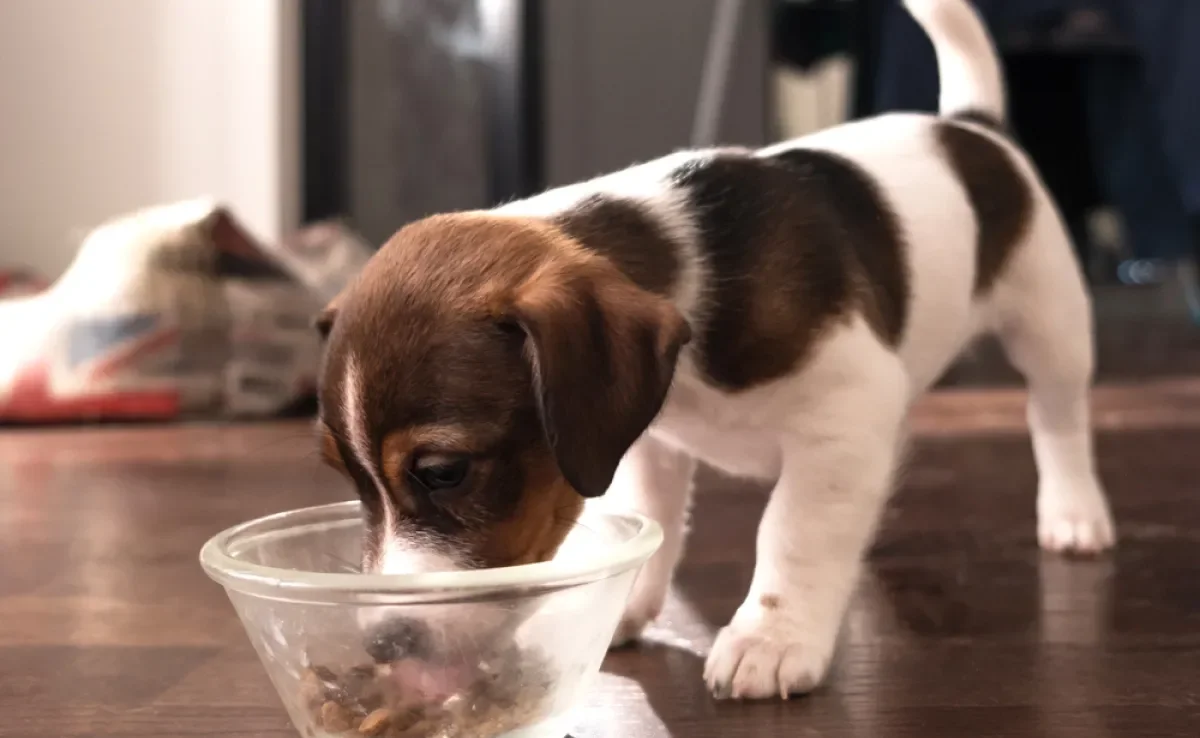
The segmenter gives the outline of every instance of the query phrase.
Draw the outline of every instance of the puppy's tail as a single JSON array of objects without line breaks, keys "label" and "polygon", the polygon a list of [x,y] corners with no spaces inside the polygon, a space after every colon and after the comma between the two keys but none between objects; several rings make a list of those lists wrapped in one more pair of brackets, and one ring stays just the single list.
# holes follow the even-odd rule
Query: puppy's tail
[{"label": "puppy's tail", "polygon": [[940,113],[945,116],[983,117],[1002,125],[1006,118],[1005,90],[1002,70],[997,52],[981,19],[968,0],[904,0],[905,6],[930,38],[936,53],[940,82]]}]

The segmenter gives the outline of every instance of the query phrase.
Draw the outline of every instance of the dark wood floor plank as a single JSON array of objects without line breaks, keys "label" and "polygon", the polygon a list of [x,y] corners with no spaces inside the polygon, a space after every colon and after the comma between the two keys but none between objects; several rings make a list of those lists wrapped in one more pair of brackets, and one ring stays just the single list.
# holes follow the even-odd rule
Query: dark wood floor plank
[{"label": "dark wood floor plank", "polygon": [[[1112,495],[1122,539],[1120,551],[1098,561],[1068,562],[1037,552],[1033,512],[1035,470],[1023,422],[1023,394],[1012,390],[952,390],[929,399],[916,412],[913,457],[868,562],[828,686],[809,697],[782,704],[716,704],[700,683],[703,653],[750,583],[754,531],[766,492],[706,473],[687,560],[663,619],[639,649],[613,654],[576,718],[575,738],[922,738],[1035,736],[1149,738],[1198,735],[1200,719],[1200,380],[1164,379],[1102,388],[1096,394],[1099,464]],[[305,424],[0,431],[0,736],[27,738],[90,736],[291,736],[287,718],[221,590],[204,576],[195,559],[201,543],[221,528],[264,513],[347,498],[345,486],[319,465]]]}]

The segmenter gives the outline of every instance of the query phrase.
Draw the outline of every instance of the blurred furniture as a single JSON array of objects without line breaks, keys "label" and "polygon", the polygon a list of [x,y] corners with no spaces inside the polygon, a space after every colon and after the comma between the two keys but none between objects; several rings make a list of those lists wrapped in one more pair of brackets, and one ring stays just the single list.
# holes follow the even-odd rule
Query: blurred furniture
[{"label": "blurred furniture", "polygon": [[[1200,4],[1185,0],[973,0],[987,21],[1004,58],[1010,91],[1010,113],[1014,131],[1035,160],[1064,211],[1085,261],[1095,256],[1087,219],[1099,206],[1114,206],[1122,216],[1128,257],[1171,259],[1200,255],[1200,108],[1196,104],[1196,90],[1200,88],[1200,53],[1194,42],[1200,35]],[[871,28],[877,54],[862,70],[856,115],[895,109],[933,109],[936,104],[936,70],[928,41],[895,0],[860,0],[861,23]]]},{"label": "blurred furniture", "polygon": [[[481,207],[624,167],[689,144],[717,0],[361,0],[304,0],[306,218],[310,220],[345,214],[367,239],[378,244],[404,223],[434,212]],[[758,145],[768,140],[767,61],[770,5],[764,0],[743,1],[717,134],[722,142]]]}]

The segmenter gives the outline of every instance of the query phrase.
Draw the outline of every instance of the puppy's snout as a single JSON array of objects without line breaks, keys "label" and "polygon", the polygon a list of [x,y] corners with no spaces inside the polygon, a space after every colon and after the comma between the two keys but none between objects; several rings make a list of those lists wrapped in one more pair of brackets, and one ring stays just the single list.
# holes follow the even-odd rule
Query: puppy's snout
[{"label": "puppy's snout", "polygon": [[391,618],[370,628],[365,635],[365,651],[378,664],[391,663],[407,658],[428,659],[432,656],[433,646],[433,637],[429,626],[424,622],[411,618]]}]

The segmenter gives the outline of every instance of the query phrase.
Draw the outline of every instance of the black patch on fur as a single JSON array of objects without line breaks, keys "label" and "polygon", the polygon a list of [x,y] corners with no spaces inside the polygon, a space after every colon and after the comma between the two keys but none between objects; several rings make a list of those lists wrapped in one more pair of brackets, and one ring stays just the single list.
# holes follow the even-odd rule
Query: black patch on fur
[{"label": "black patch on fur", "polygon": [[679,264],[675,246],[651,216],[635,203],[613,197],[595,194],[557,217],[554,222],[566,233],[587,248],[607,256],[622,272],[643,289],[662,295],[669,293],[678,276]]},{"label": "black patch on fur", "polygon": [[975,216],[977,225],[975,295],[986,293],[1002,273],[1016,247],[1028,231],[1033,212],[1033,198],[1030,184],[1018,169],[1009,152],[989,136],[949,122],[936,124],[935,135],[955,175],[962,184]]},{"label": "black patch on fur", "polygon": [[896,218],[871,178],[851,161],[825,151],[795,150],[768,156],[730,152],[687,163],[674,174],[675,183],[686,189],[699,220],[703,253],[709,274],[709,301],[702,333],[697,337],[701,367],[711,381],[730,390],[744,389],[783,376],[803,362],[814,343],[832,322],[860,310],[883,341],[894,346],[901,339],[907,315],[909,286],[902,241]]},{"label": "black patch on fur", "polygon": [[792,151],[778,154],[775,159],[789,166],[806,179],[822,180],[847,236],[844,245],[854,261],[849,265],[859,281],[857,285],[867,317],[878,334],[889,345],[895,347],[902,337],[907,317],[909,297],[908,269],[898,220],[873,178],[854,163],[830,153],[809,151]]}]

